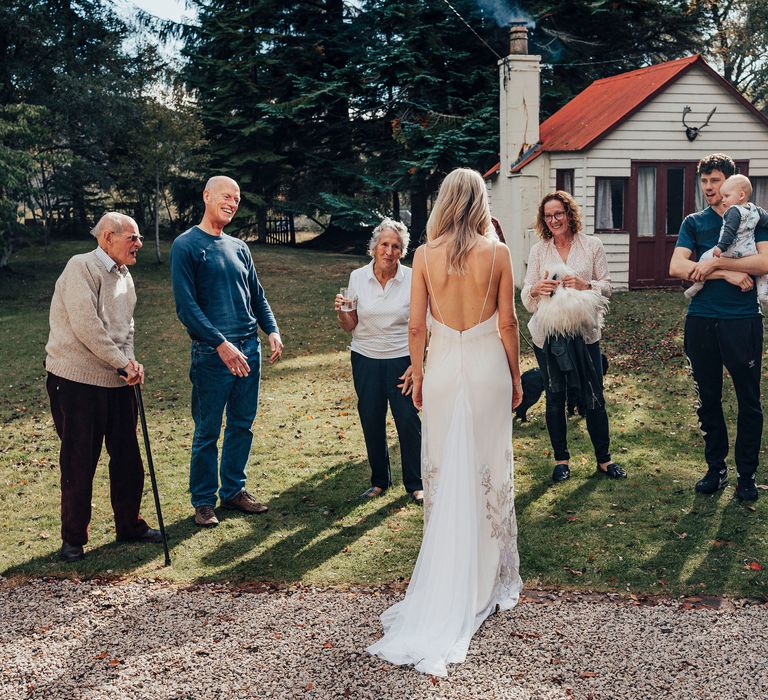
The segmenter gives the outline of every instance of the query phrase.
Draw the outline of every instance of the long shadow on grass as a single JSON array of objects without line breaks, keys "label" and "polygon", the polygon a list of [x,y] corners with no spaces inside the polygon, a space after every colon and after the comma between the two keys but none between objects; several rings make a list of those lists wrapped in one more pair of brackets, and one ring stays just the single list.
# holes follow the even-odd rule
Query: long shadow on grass
[{"label": "long shadow on grass", "polygon": [[[224,513],[223,518],[245,518],[251,529],[249,534],[222,545],[203,557],[202,564],[216,569],[216,573],[199,579],[297,580],[339,554],[380,524],[391,514],[407,503],[405,495],[393,502],[387,496],[375,502],[362,502],[358,496],[368,486],[359,477],[367,471],[367,461],[338,463],[326,472],[313,474],[269,501],[270,512],[266,516],[254,517],[239,513]],[[359,510],[360,517],[350,524],[347,517]],[[280,539],[263,547],[263,542],[276,536]],[[369,506],[380,502],[381,506],[371,511]],[[255,551],[255,556],[247,556]]]},{"label": "long shadow on grass", "polygon": [[[83,577],[119,576],[132,573],[138,568],[146,566],[155,559],[159,570],[164,562],[162,544],[150,543],[119,543],[114,541],[95,547],[85,546],[85,558],[79,562],[65,563],[58,559],[59,545],[57,540],[55,550],[45,555],[39,555],[17,565],[13,566],[2,572],[3,576],[22,575],[68,577],[72,576]],[[174,547],[193,535],[197,529],[190,518],[184,519],[166,526],[170,555],[173,562]],[[154,516],[147,511],[148,520],[154,523]],[[150,576],[150,570],[143,573]]]},{"label": "long shadow on grass", "polygon": [[[732,496],[730,489],[723,494],[722,498],[729,499],[722,512],[717,529],[710,528],[711,536],[701,543],[699,552],[706,552],[698,565],[688,576],[689,584],[699,586],[698,591],[721,594],[726,589],[741,588],[745,594],[765,597],[764,574],[757,572],[745,571],[745,566],[749,565],[743,556],[752,550],[748,541],[755,528],[760,528],[760,518]],[[713,518],[717,516],[712,507],[712,514],[699,514],[701,518]],[[749,578],[738,580],[742,573]]]},{"label": "long shadow on grass", "polygon": [[[672,497],[681,505],[685,504],[684,516],[673,520],[668,518],[658,532],[658,538],[666,540],[655,554],[642,563],[643,570],[656,576],[666,585],[676,588],[684,588],[699,581],[695,573],[691,575],[685,572],[691,557],[697,557],[715,537],[716,528],[722,528],[721,516],[718,512],[720,498],[729,498],[730,494],[720,491],[711,496],[700,496],[691,491],[686,497]],[[710,584],[721,584],[723,579],[718,565],[714,578],[709,579]]]}]

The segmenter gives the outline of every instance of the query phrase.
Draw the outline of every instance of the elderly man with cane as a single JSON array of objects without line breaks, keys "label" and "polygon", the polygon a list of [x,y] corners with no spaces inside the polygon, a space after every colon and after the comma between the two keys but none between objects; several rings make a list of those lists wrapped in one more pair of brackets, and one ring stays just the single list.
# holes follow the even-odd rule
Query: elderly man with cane
[{"label": "elderly man with cane", "polygon": [[[192,413],[195,425],[191,455],[189,484],[195,524],[202,527],[214,527],[220,523],[214,509],[218,495],[222,508],[260,515],[268,510],[246,490],[246,466],[252,442],[252,426],[257,410],[260,380],[261,348],[258,332],[259,327],[268,335],[271,364],[282,355],[283,345],[275,319],[257,275],[249,248],[244,242],[222,231],[231,222],[240,205],[239,185],[229,177],[215,176],[208,180],[203,193],[205,210],[201,223],[182,234],[174,241],[171,254],[171,273],[177,313],[191,339]],[[220,463],[218,457],[218,441],[225,409],[227,417]]]},{"label": "elderly man with cane", "polygon": [[50,309],[50,332],[46,350],[47,389],[54,423],[60,439],[62,561],[73,562],[83,558],[91,515],[92,484],[103,441],[109,455],[110,494],[118,542],[162,542],[161,532],[149,527],[139,514],[144,481],[144,472],[137,439],[137,407],[132,386],[143,381],[145,369],[135,359],[133,351],[135,290],[128,266],[134,265],[142,242],[136,222],[128,216],[111,212],[103,216],[92,231],[98,243],[94,251],[72,257],[56,283]]}]

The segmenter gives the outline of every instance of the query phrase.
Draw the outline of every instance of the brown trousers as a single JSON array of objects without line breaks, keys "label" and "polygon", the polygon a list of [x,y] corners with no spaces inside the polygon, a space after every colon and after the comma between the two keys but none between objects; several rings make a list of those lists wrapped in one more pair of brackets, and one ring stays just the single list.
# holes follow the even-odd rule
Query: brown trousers
[{"label": "brown trousers", "polygon": [[48,373],[46,385],[50,400],[52,416],[61,443],[60,454],[61,486],[61,533],[63,542],[81,546],[87,543],[90,519],[93,481],[103,442],[109,455],[110,495],[118,539],[129,539],[141,536],[147,531],[148,525],[139,515],[144,479],[144,472],[137,439],[137,408],[132,387],[106,388],[75,382]]}]

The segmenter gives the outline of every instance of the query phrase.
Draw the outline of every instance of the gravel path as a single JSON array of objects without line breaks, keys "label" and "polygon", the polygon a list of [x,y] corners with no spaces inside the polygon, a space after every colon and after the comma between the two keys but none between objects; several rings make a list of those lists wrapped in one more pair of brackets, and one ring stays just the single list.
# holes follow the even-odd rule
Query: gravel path
[{"label": "gravel path", "polygon": [[0,696],[3,700],[30,699],[80,700],[278,698],[475,699],[536,700],[589,698],[763,700],[768,696],[768,604],[718,600],[644,601],[605,595],[528,593],[514,611],[492,616],[474,637],[466,663],[451,668],[448,679],[433,678],[371,658],[364,648],[381,634],[377,615],[400,594],[388,591],[209,586],[183,588],[160,582],[105,583],[52,580],[14,584],[0,577]]}]

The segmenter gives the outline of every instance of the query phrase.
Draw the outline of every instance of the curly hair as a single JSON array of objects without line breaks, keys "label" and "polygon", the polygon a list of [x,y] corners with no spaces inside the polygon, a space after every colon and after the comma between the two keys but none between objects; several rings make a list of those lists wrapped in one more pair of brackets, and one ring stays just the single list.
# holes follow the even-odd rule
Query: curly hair
[{"label": "curly hair", "polygon": [[582,214],[579,206],[570,193],[561,190],[557,190],[544,196],[538,208],[535,226],[538,234],[540,238],[547,240],[552,238],[552,234],[546,224],[544,217],[544,207],[549,201],[556,200],[563,204],[570,230],[574,236],[582,231]]},{"label": "curly hair", "polygon": [[382,234],[385,231],[390,231],[394,233],[399,237],[401,245],[401,258],[405,257],[407,253],[410,240],[410,235],[407,228],[402,222],[394,220],[386,216],[374,229],[368,244],[368,253],[373,258],[375,249],[378,244]]},{"label": "curly hair", "polygon": [[722,153],[714,153],[702,158],[697,165],[697,175],[705,174],[709,174],[714,170],[718,170],[724,174],[726,178],[736,174],[736,165],[731,157]]}]

